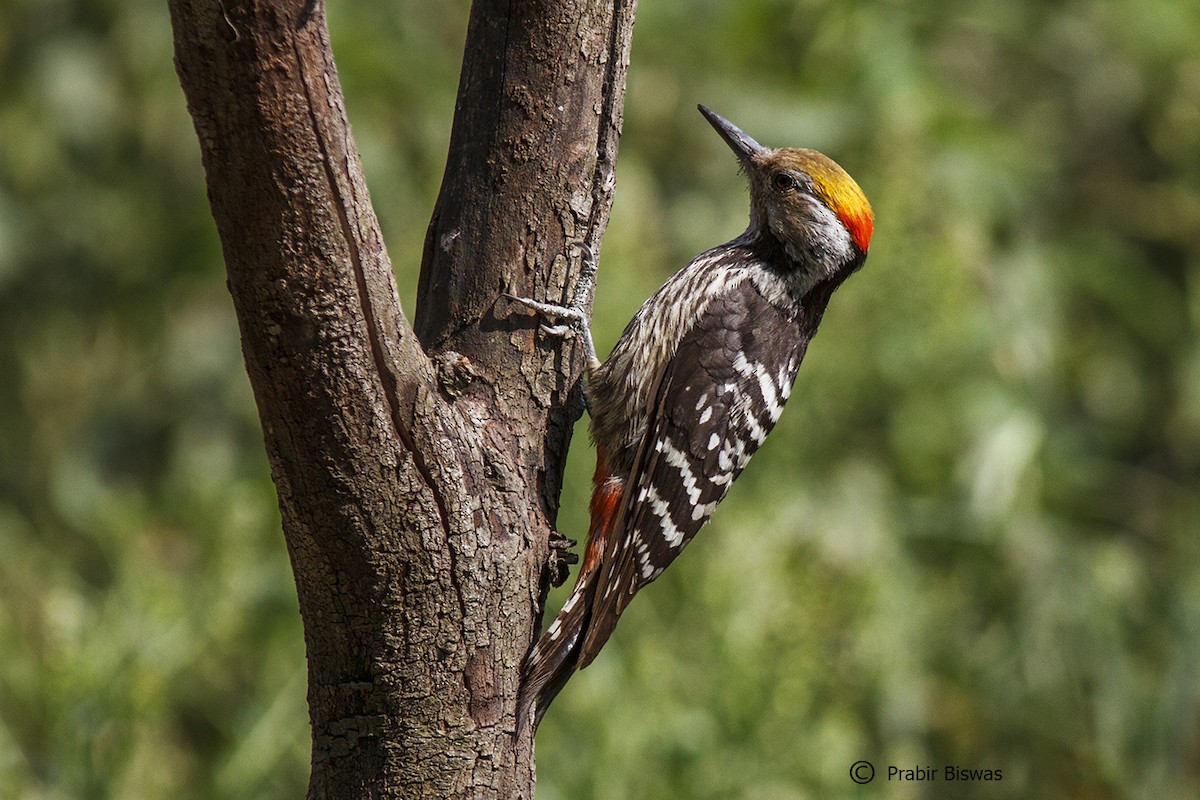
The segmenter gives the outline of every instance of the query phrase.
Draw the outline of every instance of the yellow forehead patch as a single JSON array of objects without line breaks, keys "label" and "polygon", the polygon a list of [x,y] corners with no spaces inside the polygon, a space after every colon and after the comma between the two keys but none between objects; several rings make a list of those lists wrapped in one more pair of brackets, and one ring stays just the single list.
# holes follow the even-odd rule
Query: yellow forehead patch
[{"label": "yellow forehead patch", "polygon": [[807,149],[786,148],[774,151],[771,159],[786,169],[801,170],[811,177],[816,194],[839,218],[846,227],[855,243],[863,253],[867,251],[873,231],[874,216],[867,198],[856,182],[836,162],[819,152]]}]

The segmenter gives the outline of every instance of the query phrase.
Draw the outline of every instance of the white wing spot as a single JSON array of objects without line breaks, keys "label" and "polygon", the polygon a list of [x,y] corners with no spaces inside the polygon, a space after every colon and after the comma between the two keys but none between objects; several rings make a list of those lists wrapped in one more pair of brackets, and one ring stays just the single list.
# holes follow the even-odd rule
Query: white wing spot
[{"label": "white wing spot", "polygon": [[[731,466],[739,470],[745,467],[751,457],[746,452],[744,441],[737,438],[731,438],[726,445],[718,455],[719,465],[729,462]],[[719,477],[715,477],[710,480],[715,484],[722,485],[730,482],[733,478],[729,473]]]},{"label": "white wing spot", "polygon": [[783,406],[779,399],[777,387],[768,373],[760,365],[758,375],[759,386],[772,424],[777,421],[782,412]]},{"label": "white wing spot", "polygon": [[708,441],[707,449],[712,450],[716,448],[720,443],[720,437],[716,433],[712,433]]},{"label": "white wing spot", "polygon": [[[736,466],[739,470],[744,469],[744,468],[751,458],[752,452],[747,452],[746,443],[744,440],[738,440],[738,452]],[[761,443],[762,439],[759,439],[756,445]]]},{"label": "white wing spot", "polygon": [[640,572],[643,579],[648,579],[652,573],[654,568],[650,562],[650,557],[649,550],[644,541],[640,537],[635,540],[635,547],[638,554],[638,560],[640,564]]},{"label": "white wing spot", "polygon": [[[760,426],[758,422],[752,414],[746,414],[745,421],[747,425],[748,431],[756,446],[761,445],[765,439],[767,432]],[[748,455],[744,458],[748,461]]]},{"label": "white wing spot", "polygon": [[684,490],[688,493],[690,503],[694,505],[698,502],[701,492],[698,479],[692,470],[686,455],[671,442],[667,440],[662,440],[666,463],[676,467],[679,471]]},{"label": "white wing spot", "polygon": [[794,358],[789,360],[785,371],[780,374],[779,382],[781,398],[785,401],[788,399],[792,390],[792,386],[797,369],[797,363]]},{"label": "white wing spot", "polygon": [[671,517],[669,504],[659,496],[655,487],[649,486],[648,500],[650,507],[659,520],[666,543],[673,548],[678,548],[683,542],[684,533],[674,523]]},{"label": "white wing spot", "polygon": [[699,419],[699,424],[703,424],[707,423],[712,416],[713,411],[712,406],[709,406],[704,409]]},{"label": "white wing spot", "polygon": [[[738,353],[733,365],[734,369],[742,376],[757,382],[763,402],[769,418],[773,424],[777,421],[782,412],[783,404],[780,400],[780,389],[765,366],[758,362],[751,362],[747,360],[744,353]],[[761,443],[765,436],[765,430],[762,435],[754,434],[756,439]]]}]

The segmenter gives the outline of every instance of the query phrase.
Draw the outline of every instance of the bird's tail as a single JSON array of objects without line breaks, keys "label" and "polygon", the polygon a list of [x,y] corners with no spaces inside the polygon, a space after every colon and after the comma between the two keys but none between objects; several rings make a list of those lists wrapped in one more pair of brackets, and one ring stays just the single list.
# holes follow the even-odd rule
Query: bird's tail
[{"label": "bird's tail", "polygon": [[569,598],[528,656],[523,666],[518,701],[518,733],[522,730],[532,706],[536,705],[534,712],[534,727],[538,725],[547,708],[575,671],[591,619],[600,568],[623,495],[624,481],[607,470],[604,455],[599,452],[591,506],[591,523],[584,555],[576,585]]},{"label": "bird's tail", "polygon": [[528,656],[523,667],[518,704],[518,731],[522,730],[532,707],[535,729],[550,704],[575,671],[580,649],[590,615],[596,570],[582,571],[575,588],[561,610]]}]

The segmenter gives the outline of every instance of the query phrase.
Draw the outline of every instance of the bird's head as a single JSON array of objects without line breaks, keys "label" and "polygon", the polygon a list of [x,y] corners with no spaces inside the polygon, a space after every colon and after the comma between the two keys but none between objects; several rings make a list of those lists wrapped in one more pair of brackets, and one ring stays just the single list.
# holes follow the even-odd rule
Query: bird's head
[{"label": "bird's head", "polygon": [[834,161],[814,150],[794,148],[766,148],[710,109],[702,105],[698,108],[736,154],[750,181],[751,207],[750,234],[775,238],[792,262],[818,280],[857,268],[865,258],[873,231],[874,217],[869,203],[857,183]]}]

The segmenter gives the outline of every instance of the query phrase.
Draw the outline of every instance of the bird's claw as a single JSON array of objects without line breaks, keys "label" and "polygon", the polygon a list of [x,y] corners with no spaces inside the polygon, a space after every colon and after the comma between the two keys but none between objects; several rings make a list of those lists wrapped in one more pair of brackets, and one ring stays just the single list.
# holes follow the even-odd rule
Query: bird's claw
[{"label": "bird's claw", "polygon": [[[503,292],[505,298],[519,303],[544,316],[569,320],[575,323],[581,323],[587,319],[582,309],[538,301],[531,298],[522,297]],[[572,326],[542,326],[549,332],[565,333]],[[552,331],[551,328],[557,329]]]},{"label": "bird's claw", "polygon": [[555,588],[564,584],[569,576],[569,566],[578,563],[580,557],[570,549],[578,545],[576,541],[567,538],[557,531],[552,531],[549,540],[549,546],[550,550],[547,561],[550,582]]},{"label": "bird's claw", "polygon": [[502,296],[511,301],[519,303],[545,317],[566,322],[558,324],[544,324],[539,327],[546,334],[563,337],[572,332],[582,335],[588,371],[599,366],[585,306],[589,305],[597,269],[594,249],[587,242],[577,242],[572,246],[583,254],[580,276],[571,305],[548,303],[503,292]]}]

